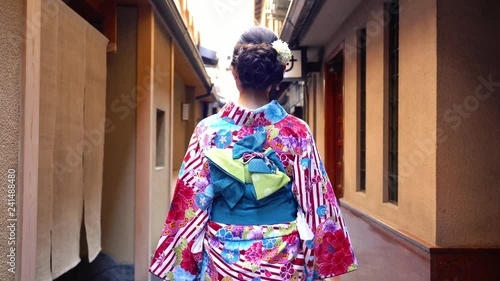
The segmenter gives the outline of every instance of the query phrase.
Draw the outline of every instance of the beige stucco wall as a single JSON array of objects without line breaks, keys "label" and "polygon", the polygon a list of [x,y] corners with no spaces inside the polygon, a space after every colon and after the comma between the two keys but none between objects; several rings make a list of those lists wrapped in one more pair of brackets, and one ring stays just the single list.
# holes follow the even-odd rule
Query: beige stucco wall
[{"label": "beige stucco wall", "polygon": [[437,157],[437,244],[441,246],[500,246],[500,175],[500,73],[498,48],[500,41],[498,34],[500,2],[495,0],[481,1],[461,1],[460,5],[450,0],[438,1],[438,81],[437,116],[439,141]]},{"label": "beige stucco wall", "polygon": [[190,104],[189,121],[184,122],[185,132],[185,140],[186,142],[185,147],[187,150],[188,144],[194,131],[196,124],[197,126],[197,121],[198,116],[201,116],[200,107],[201,107],[201,103],[195,100],[195,87],[189,86],[185,88],[185,101]]},{"label": "beige stucco wall", "polygon": [[[171,120],[173,107],[171,102],[172,96],[172,61],[171,57],[172,49],[172,39],[160,20],[156,19],[154,24],[153,63],[154,63],[153,88],[154,105],[153,110],[153,120],[156,120],[156,107],[165,111],[165,141],[164,145],[165,153],[164,157],[165,165],[162,167],[155,167],[154,157],[155,151],[153,153],[153,164],[151,194],[150,216],[151,220],[150,229],[150,254],[156,249],[158,239],[162,229],[170,204],[170,179],[172,174],[171,155],[171,148],[172,126]],[[156,132],[156,123],[153,121],[153,132]],[[157,146],[153,145],[153,151]],[[156,140],[156,137],[151,138]]]},{"label": "beige stucco wall", "polygon": [[177,75],[175,75],[174,84],[174,93],[173,116],[173,121],[174,125],[172,135],[173,133],[173,159],[172,168],[174,171],[178,171],[185,154],[187,147],[189,139],[186,139],[186,126],[189,121],[182,121],[182,104],[186,102],[186,90],[185,85],[182,79]]},{"label": "beige stucco wall", "polygon": [[196,87],[187,87],[186,90],[187,95],[190,97],[189,100],[192,101],[193,107],[192,117],[193,117],[191,125],[190,125],[192,129],[189,131],[191,131],[190,136],[193,131],[195,127],[196,124],[203,119],[203,104],[195,98]]},{"label": "beige stucco wall", "polygon": [[[170,198],[172,198],[179,171],[187,150],[188,145],[194,131],[198,118],[201,118],[201,103],[195,100],[195,90],[197,89],[193,86],[186,86],[182,78],[175,73],[174,80],[174,106],[173,110],[174,118],[173,117],[174,127],[172,133],[173,140],[172,145],[172,153],[173,157],[172,164],[172,174],[170,186]],[[181,107],[183,102],[189,104],[190,104],[189,119],[188,121],[181,121]]]},{"label": "beige stucco wall", "polygon": [[[12,267],[7,263],[9,260],[8,255],[12,246],[8,244],[8,237],[12,234],[8,228],[9,222],[6,220],[9,218],[7,209],[8,195],[7,189],[8,185],[8,169],[12,168],[16,170],[15,176],[19,177],[18,170],[20,130],[20,112],[22,63],[22,37],[25,24],[23,20],[24,12],[24,8],[23,1],[15,0],[2,1],[2,7],[0,10],[0,80],[1,85],[0,90],[0,104],[2,108],[0,112],[0,176],[2,180],[0,184],[0,201],[4,203],[0,215],[0,280],[10,281],[15,279],[15,275],[7,270]],[[19,243],[19,225],[16,225],[16,229],[12,228],[13,232],[17,230],[16,243]],[[18,191],[20,179],[16,178],[16,191]],[[19,215],[19,211],[16,207],[17,215]]]},{"label": "beige stucco wall", "polygon": [[108,120],[108,129],[105,139],[104,172],[103,179],[102,215],[102,251],[109,254],[120,263],[134,263],[135,179],[136,148],[136,105],[135,100],[137,57],[137,22],[137,9],[130,7],[119,7],[118,12],[118,37],[117,41],[118,47],[117,52],[108,54],[107,105],[106,115]]},{"label": "beige stucco wall", "polygon": [[311,74],[307,81],[307,87],[309,103],[307,110],[308,119],[307,122],[312,132],[315,142],[317,148],[322,158],[326,157],[325,156],[325,132],[324,103],[325,97],[323,77],[323,73],[318,72]]},{"label": "beige stucco wall", "polygon": [[[436,15],[435,0],[412,1],[401,0],[400,33],[399,124],[399,157],[400,161],[399,204],[385,203],[384,193],[386,186],[383,175],[386,168],[384,161],[387,153],[385,127],[387,115],[386,98],[386,85],[384,75],[384,38],[383,27],[385,23],[380,15],[383,10],[383,0],[363,2],[344,23],[325,49],[325,55],[330,54],[345,39],[345,149],[344,153],[345,167],[345,202],[394,228],[431,243],[435,243],[436,217],[435,197],[436,179],[435,131],[436,121]],[[366,146],[367,176],[366,193],[356,192],[358,181],[357,130],[358,118],[357,113],[358,107],[356,35],[357,29],[366,24],[368,29],[367,62],[367,142]],[[323,135],[318,130],[318,138]]]}]

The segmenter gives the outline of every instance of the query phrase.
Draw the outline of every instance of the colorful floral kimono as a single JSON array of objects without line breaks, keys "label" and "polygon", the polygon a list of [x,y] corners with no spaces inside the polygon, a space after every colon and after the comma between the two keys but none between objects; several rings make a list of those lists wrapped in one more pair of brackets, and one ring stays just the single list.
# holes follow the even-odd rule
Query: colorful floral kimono
[{"label": "colorful floral kimono", "polygon": [[289,114],[274,100],[260,109],[250,110],[228,102],[218,114],[207,118],[199,123],[192,137],[180,171],[170,209],[150,267],[150,272],[166,280],[312,280],[329,278],[355,270],[357,266],[348,233],[343,221],[332,187],[319,156],[307,123]]}]

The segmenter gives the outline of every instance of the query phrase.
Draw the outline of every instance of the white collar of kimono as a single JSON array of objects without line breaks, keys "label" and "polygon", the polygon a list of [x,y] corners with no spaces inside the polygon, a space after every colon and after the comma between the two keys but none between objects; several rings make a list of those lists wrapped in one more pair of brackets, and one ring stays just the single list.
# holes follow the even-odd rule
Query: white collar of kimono
[{"label": "white collar of kimono", "polygon": [[244,126],[265,126],[274,124],[284,119],[287,115],[287,113],[283,107],[275,100],[274,100],[259,108],[255,109],[249,109],[242,106],[238,105],[233,102],[228,102],[218,113],[220,117],[229,122],[233,124]]}]

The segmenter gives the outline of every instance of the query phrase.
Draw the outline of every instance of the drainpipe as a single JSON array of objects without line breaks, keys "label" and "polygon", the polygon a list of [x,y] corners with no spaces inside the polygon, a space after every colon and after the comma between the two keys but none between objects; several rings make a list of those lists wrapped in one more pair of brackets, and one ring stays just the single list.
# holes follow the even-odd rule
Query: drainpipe
[{"label": "drainpipe", "polygon": [[213,85],[212,83],[209,89],[207,89],[207,93],[203,95],[195,97],[195,99],[199,100],[205,98],[212,96],[217,100],[217,99],[214,93],[213,92]]},{"label": "drainpipe", "polygon": [[[212,96],[217,104],[220,104],[220,102],[215,93],[214,90],[213,84],[212,83],[210,90],[208,90],[206,94],[199,96],[195,97],[196,100],[204,99],[205,98],[210,97]],[[209,111],[210,107],[213,107],[210,102],[202,102],[202,112],[203,118],[208,117],[210,112]]]}]

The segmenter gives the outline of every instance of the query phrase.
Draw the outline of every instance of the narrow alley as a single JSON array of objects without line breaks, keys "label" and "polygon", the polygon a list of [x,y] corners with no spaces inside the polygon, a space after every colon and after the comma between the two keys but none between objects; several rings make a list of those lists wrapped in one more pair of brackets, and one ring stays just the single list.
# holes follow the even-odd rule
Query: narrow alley
[{"label": "narrow alley", "polygon": [[[263,133],[261,151],[241,163],[248,164],[254,157],[265,159],[270,171],[303,188],[289,192],[294,213],[278,227],[282,233],[307,234],[297,259],[306,275],[340,281],[500,281],[500,35],[500,1],[489,0],[109,0],[2,0],[0,15],[0,173],[3,177],[0,193],[4,208],[0,213],[0,280],[43,281],[157,281],[153,268],[166,280],[192,280],[177,271],[163,272],[168,257],[176,267],[192,257],[198,264],[182,271],[201,280],[267,280],[274,269],[284,280],[299,280],[299,272],[289,263],[269,258],[265,261],[282,264],[254,279],[247,277],[261,269],[246,263],[249,257],[229,252],[250,274],[212,278],[201,264],[208,259],[206,249],[211,229],[202,221],[181,235],[183,227],[202,217],[213,218],[212,205],[202,208],[211,178],[197,170],[185,177],[189,165],[198,165],[207,171],[220,164],[205,154],[205,147],[234,149],[231,142],[243,139],[246,132]],[[239,102],[244,84],[236,62],[242,51],[255,47],[271,49],[280,82],[264,84],[265,98],[274,108],[248,113],[244,106],[221,113]],[[340,243],[349,258],[337,260],[343,270],[319,276],[318,256],[332,258]],[[330,223],[343,230],[344,240],[318,254],[317,246],[326,240],[326,213]],[[274,40],[237,44],[241,34],[255,26],[265,27]],[[206,120],[225,119],[228,127],[200,140],[196,139]],[[159,247],[173,246],[171,232],[179,236],[180,246],[155,256]],[[273,167],[265,152],[287,148]],[[286,116],[301,121],[282,127],[272,127]],[[175,200],[176,186],[184,188],[181,205]],[[302,128],[300,140],[290,140],[291,131]],[[301,219],[308,229],[290,227]],[[261,179],[244,180],[248,171],[241,168],[245,185]],[[301,200],[301,189],[312,198]],[[279,134],[288,135],[272,144]],[[178,217],[179,221],[169,221],[167,216]],[[250,76],[265,80],[254,71]]]}]

